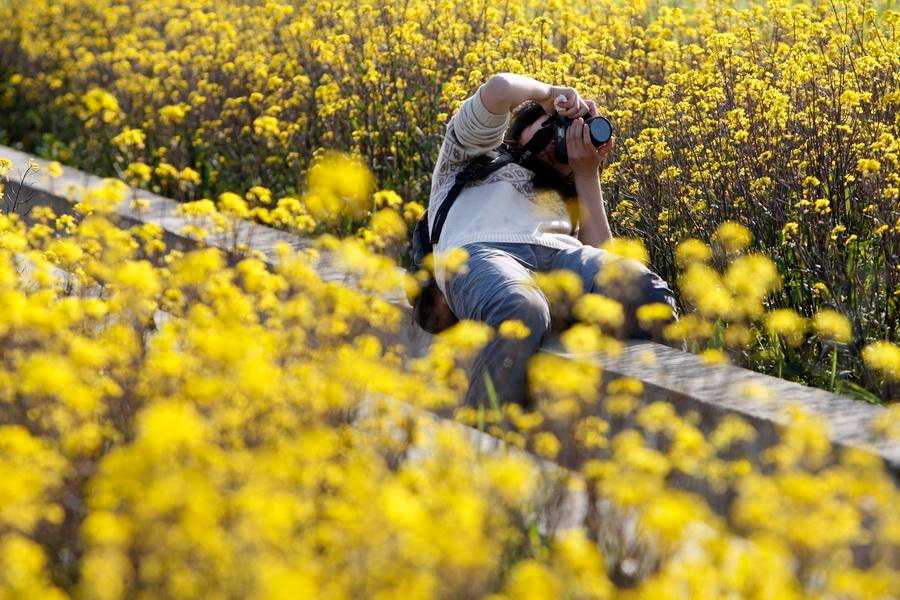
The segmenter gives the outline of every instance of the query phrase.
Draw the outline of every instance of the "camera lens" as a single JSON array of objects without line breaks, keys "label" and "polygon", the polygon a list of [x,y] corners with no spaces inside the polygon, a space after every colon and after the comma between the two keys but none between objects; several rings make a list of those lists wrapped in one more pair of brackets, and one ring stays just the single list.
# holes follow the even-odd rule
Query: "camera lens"
[{"label": "camera lens", "polygon": [[612,133],[612,127],[610,122],[605,118],[601,116],[596,116],[587,120],[591,139],[594,145],[598,146],[610,140]]}]

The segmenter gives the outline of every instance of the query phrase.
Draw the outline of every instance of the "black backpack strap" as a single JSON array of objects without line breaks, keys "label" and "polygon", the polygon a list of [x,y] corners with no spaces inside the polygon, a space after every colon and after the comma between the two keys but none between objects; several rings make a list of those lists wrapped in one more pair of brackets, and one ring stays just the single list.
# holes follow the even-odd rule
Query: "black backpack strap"
[{"label": "black backpack strap", "polygon": [[435,221],[431,231],[430,240],[432,247],[437,244],[445,221],[453,204],[466,185],[473,181],[483,179],[492,173],[509,164],[516,162],[518,157],[508,151],[502,151],[492,161],[486,164],[475,159],[457,174],[453,185],[450,189],[435,216]]}]

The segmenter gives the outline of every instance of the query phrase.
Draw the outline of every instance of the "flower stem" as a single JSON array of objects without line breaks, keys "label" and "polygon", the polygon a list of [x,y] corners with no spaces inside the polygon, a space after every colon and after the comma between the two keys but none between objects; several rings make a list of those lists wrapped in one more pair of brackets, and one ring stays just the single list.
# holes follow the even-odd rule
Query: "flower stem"
[{"label": "flower stem", "polygon": [[830,385],[830,389],[833,393],[835,390],[835,385],[837,365],[837,345],[833,343],[832,348],[832,361],[831,370]]}]

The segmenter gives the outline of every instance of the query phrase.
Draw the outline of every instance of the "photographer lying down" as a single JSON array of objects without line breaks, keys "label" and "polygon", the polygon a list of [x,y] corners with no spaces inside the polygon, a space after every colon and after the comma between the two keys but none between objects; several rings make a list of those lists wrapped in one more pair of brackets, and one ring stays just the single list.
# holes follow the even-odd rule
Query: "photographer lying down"
[{"label": "photographer lying down", "polygon": [[[579,274],[584,291],[612,297],[624,306],[626,318],[621,337],[651,338],[635,317],[636,307],[649,303],[664,303],[671,307],[673,319],[677,310],[673,294],[662,279],[639,262],[617,257],[597,247],[612,238],[598,175],[614,145],[611,122],[598,115],[594,101],[583,99],[574,88],[550,85],[525,76],[503,73],[493,76],[468,98],[450,119],[433,174],[428,210],[413,234],[412,257],[415,268],[434,249],[434,273],[414,302],[414,318],[426,331],[437,332],[461,319],[479,320],[497,328],[506,320],[521,320],[530,332],[523,340],[495,336],[474,361],[466,401],[469,406],[490,405],[489,390],[492,386],[498,402],[527,402],[526,364],[551,329],[551,308],[545,295],[533,282],[533,273],[567,269]],[[468,252],[467,268],[450,273],[443,260],[449,250],[459,247]],[[618,271],[617,277],[602,277],[605,269]]]}]

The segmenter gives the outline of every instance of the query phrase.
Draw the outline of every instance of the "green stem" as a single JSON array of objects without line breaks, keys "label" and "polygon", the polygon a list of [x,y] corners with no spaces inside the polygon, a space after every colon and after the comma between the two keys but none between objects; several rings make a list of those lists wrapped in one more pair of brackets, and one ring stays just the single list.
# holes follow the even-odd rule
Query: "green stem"
[{"label": "green stem", "polygon": [[487,393],[493,409],[499,411],[499,405],[497,397],[496,391],[489,373],[486,370],[484,373],[484,379]]},{"label": "green stem", "polygon": [[837,344],[833,343],[832,348],[832,361],[831,370],[830,385],[830,389],[833,393],[835,390],[835,386],[837,366]]},{"label": "green stem", "polygon": [[782,347],[780,338],[776,335],[777,336],[773,336],[773,341],[777,354],[777,375],[779,378],[783,378],[784,352]]}]

